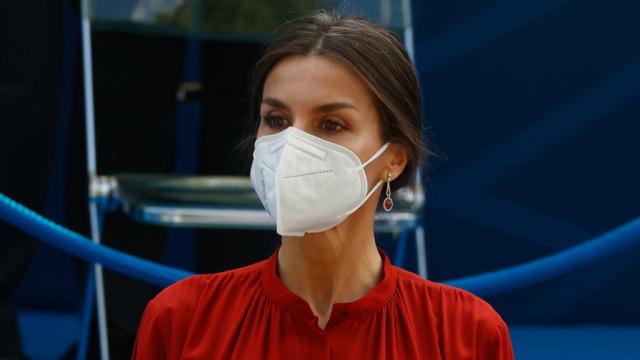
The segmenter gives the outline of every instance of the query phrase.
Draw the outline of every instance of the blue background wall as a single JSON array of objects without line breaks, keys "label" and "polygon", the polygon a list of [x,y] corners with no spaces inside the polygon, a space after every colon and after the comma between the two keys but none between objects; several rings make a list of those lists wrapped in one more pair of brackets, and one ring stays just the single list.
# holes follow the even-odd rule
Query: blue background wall
[{"label": "blue background wall", "polygon": [[[430,127],[441,157],[432,163],[426,216],[429,268],[432,279],[442,280],[505,267],[552,253],[579,243],[640,215],[640,140],[640,41],[639,2],[621,1],[514,0],[510,1],[427,1],[414,2],[414,16],[416,59],[424,94],[426,125]],[[488,299],[510,323],[608,323],[627,324],[640,322],[638,275],[640,271],[640,251],[636,250],[532,288]]]}]

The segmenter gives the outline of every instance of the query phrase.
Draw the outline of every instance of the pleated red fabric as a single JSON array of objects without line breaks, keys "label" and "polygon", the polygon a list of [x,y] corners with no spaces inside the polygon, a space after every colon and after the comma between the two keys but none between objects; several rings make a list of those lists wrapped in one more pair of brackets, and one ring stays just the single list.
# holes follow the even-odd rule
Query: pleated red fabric
[{"label": "pleated red fabric", "polygon": [[384,275],[382,281],[362,298],[354,302],[334,304],[330,320],[323,330],[317,324],[317,318],[303,299],[285,287],[277,275],[277,250],[269,259],[246,267],[217,274],[197,275],[178,282],[165,289],[148,303],[139,327],[132,359],[306,359],[477,359],[508,360],[514,358],[507,325],[489,304],[468,292],[422,279],[417,275],[391,265],[387,256],[381,251],[384,261]]}]

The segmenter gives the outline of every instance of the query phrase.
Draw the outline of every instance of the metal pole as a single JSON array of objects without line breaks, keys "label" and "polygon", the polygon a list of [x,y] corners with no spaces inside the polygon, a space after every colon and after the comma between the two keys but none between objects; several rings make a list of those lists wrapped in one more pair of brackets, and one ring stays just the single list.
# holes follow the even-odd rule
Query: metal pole
[{"label": "metal pole", "polygon": [[426,249],[424,233],[424,229],[422,225],[418,225],[415,229],[415,236],[417,257],[418,275],[426,279],[428,278],[427,262],[426,253]]},{"label": "metal pole", "polygon": [[411,7],[410,0],[402,0],[402,12],[404,31],[403,37],[404,45],[407,51],[411,61],[415,66],[414,50],[413,31],[411,17]]},{"label": "metal pole", "polygon": [[[91,40],[91,30],[89,8],[89,0],[81,0],[81,7],[82,42],[85,113],[86,139],[88,180],[91,184],[97,176],[95,134],[94,98],[93,93],[92,63]],[[99,264],[94,264],[94,270],[98,320],[101,360],[108,360],[109,356],[104,289],[102,266]],[[89,200],[89,208],[91,227],[91,236],[94,243],[100,244],[100,227],[98,210],[96,202]]]}]

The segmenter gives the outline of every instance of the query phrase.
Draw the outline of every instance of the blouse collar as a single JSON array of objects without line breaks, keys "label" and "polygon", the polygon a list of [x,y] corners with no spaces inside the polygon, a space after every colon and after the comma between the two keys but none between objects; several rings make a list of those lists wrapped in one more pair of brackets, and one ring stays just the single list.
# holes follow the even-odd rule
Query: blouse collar
[{"label": "blouse collar", "polygon": [[[335,303],[332,311],[351,312],[374,311],[386,304],[391,298],[395,292],[397,280],[397,274],[388,257],[382,249],[378,248],[383,261],[383,278],[377,285],[361,298],[353,302],[345,303]],[[287,308],[293,308],[306,313],[310,317],[314,317],[307,302],[284,285],[277,274],[277,268],[278,248],[264,263],[262,271],[262,279],[264,288],[268,296],[275,302]]]}]

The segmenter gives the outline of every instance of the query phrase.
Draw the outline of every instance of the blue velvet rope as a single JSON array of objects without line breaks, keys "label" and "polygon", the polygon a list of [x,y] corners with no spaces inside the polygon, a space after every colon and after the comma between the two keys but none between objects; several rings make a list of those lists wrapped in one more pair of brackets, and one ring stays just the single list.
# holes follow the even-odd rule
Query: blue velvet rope
[{"label": "blue velvet rope", "polygon": [[[499,294],[531,285],[580,269],[597,261],[629,249],[640,242],[640,217],[632,221],[581,244],[549,256],[504,269],[445,282],[450,285],[468,290],[480,296],[487,296]],[[163,287],[193,274],[189,272],[162,265],[127,254],[102,245],[95,244],[89,239],[57,224],[26,208],[0,193],[0,218],[41,240],[68,253],[90,262],[99,263],[114,271],[140,280]]]},{"label": "blue velvet rope", "polygon": [[119,251],[106,246],[93,243],[90,239],[63,227],[45,218],[0,193],[0,218],[17,227],[46,243],[72,255],[89,262],[98,263],[118,273],[149,283],[164,287],[193,274],[186,271],[166,266]]},{"label": "blue velvet rope", "polygon": [[602,234],[590,240],[563,251],[514,266],[498,270],[444,282],[449,285],[465,289],[473,293],[483,296],[489,296],[507,292],[535,284],[578,270],[598,261],[622,252],[640,243],[640,217]]}]

